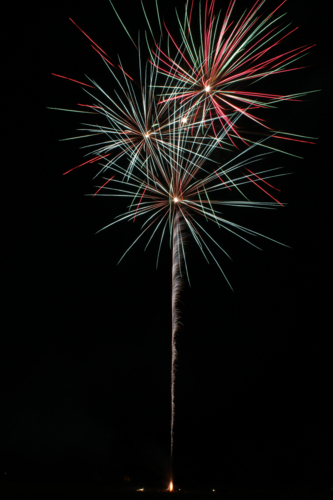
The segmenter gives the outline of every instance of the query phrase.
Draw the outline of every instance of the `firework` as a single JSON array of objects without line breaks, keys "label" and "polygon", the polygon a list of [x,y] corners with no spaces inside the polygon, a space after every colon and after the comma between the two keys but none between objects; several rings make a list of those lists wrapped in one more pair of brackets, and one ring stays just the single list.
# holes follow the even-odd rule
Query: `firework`
[{"label": "firework", "polygon": [[[237,89],[244,83],[254,83],[270,75],[290,70],[289,65],[301,57],[309,47],[303,47],[271,57],[268,53],[289,34],[276,26],[281,16],[273,18],[281,5],[266,17],[260,18],[258,12],[264,1],[258,2],[233,25],[230,20],[235,1],[231,0],[221,27],[219,27],[220,14],[213,16],[215,0],[206,0],[200,42],[197,46],[191,28],[194,1],[186,3],[184,24],[179,21],[182,49],[167,30],[168,35],[176,49],[175,59],[165,52],[158,43],[151,52],[150,63],[142,63],[140,40],[137,45],[140,74],[139,84],[125,71],[121,62],[116,66],[102,49],[93,42],[92,48],[100,55],[108,69],[116,87],[111,95],[93,79],[81,83],[89,102],[80,105],[77,111],[94,117],[93,123],[82,122],[77,138],[89,138],[87,160],[64,173],[86,165],[98,164],[98,174],[101,179],[93,196],[110,196],[128,201],[128,208],[100,231],[124,221],[134,221],[140,229],[139,234],[120,259],[145,235],[147,239],[146,247],[157,238],[157,266],[163,241],[168,238],[172,256],[172,273],[171,404],[171,458],[173,454],[173,435],[174,431],[176,342],[180,314],[178,302],[184,275],[189,279],[185,248],[186,238],[192,237],[206,260],[212,258],[231,287],[212,249],[216,247],[227,256],[227,252],[204,226],[207,221],[258,248],[251,240],[252,236],[268,237],[227,219],[222,211],[227,207],[274,209],[284,204],[276,197],[277,188],[271,184],[271,178],[286,175],[266,161],[278,150],[268,144],[269,138],[278,136],[253,114],[255,109],[271,107],[274,102],[293,99],[302,95],[284,96]],[[255,142],[240,136],[238,122],[244,118],[263,126],[267,129],[263,137]],[[245,192],[248,185],[255,186],[269,198],[262,201],[252,201]],[[215,149],[232,151],[231,160],[215,161],[211,155]],[[241,139],[243,150],[234,147],[236,138]]]},{"label": "firework", "polygon": [[289,29],[289,25],[283,26],[279,24],[284,16],[279,10],[286,0],[281,3],[274,11],[264,15],[259,12],[266,0],[259,0],[234,23],[231,19],[236,0],[231,0],[221,24],[221,11],[214,15],[215,0],[206,0],[203,11],[199,3],[199,37],[194,34],[192,29],[194,0],[188,0],[185,9],[184,22],[177,15],[179,26],[180,42],[179,45],[165,24],[171,47],[175,48],[176,54],[173,58],[156,45],[154,53],[154,63],[160,72],[172,79],[173,83],[168,90],[160,89],[160,104],[176,99],[179,103],[188,103],[191,114],[195,120],[201,119],[207,127],[207,119],[214,132],[217,126],[224,128],[231,143],[235,144],[236,139],[246,142],[244,135],[238,128],[233,118],[236,112],[248,120],[249,126],[260,125],[273,136],[271,129],[254,111],[272,107],[282,101],[298,100],[308,92],[286,95],[274,94],[263,92],[257,89],[259,81],[273,75],[300,69],[295,63],[304,56],[313,45],[306,45],[277,54],[273,51],[298,28]]}]

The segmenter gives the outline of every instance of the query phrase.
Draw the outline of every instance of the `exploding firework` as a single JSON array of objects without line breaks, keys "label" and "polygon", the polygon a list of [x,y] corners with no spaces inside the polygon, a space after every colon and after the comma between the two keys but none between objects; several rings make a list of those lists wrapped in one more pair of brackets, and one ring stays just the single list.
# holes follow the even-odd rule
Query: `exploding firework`
[{"label": "exploding firework", "polygon": [[[98,164],[98,174],[101,180],[93,196],[107,196],[128,201],[128,208],[100,231],[124,221],[134,221],[140,228],[139,234],[120,259],[145,235],[147,239],[146,247],[157,239],[157,265],[163,241],[168,238],[171,249],[172,267],[171,408],[171,455],[172,459],[175,409],[175,367],[177,355],[176,342],[180,314],[178,302],[184,276],[189,277],[185,248],[186,239],[192,237],[206,260],[212,258],[231,287],[212,248],[216,248],[228,257],[227,252],[205,227],[207,221],[257,247],[251,240],[252,236],[268,237],[227,219],[223,209],[230,207],[274,209],[284,204],[276,197],[277,188],[271,184],[271,178],[285,175],[267,161],[277,150],[268,144],[269,139],[278,135],[273,131],[268,131],[265,136],[255,142],[243,139],[238,130],[238,121],[244,118],[263,125],[262,121],[253,114],[253,110],[264,107],[269,108],[273,103],[297,97],[237,90],[245,82],[256,82],[260,79],[283,71],[306,51],[307,46],[273,57],[267,54],[286,37],[277,26],[278,19],[272,17],[278,9],[261,19],[257,12],[264,2],[258,2],[234,25],[229,21],[235,1],[231,2],[219,30],[219,16],[213,16],[215,0],[206,1],[200,42],[197,47],[190,27],[194,1],[186,3],[184,24],[179,22],[183,51],[168,31],[168,35],[176,47],[176,56],[173,60],[157,43],[150,63],[142,64],[140,43],[138,49],[140,80],[137,85],[129,74],[125,72],[120,60],[117,69],[98,45],[93,46],[105,63],[116,87],[112,96],[92,78],[82,86],[89,102],[79,105],[81,113],[93,116],[93,123],[81,123],[79,137],[89,138],[87,161],[65,172],[87,165]],[[231,159],[219,162],[212,156],[217,147],[221,151],[231,149]],[[255,186],[259,193],[265,193],[265,200],[253,201],[247,192],[247,186]],[[242,139],[243,149],[234,148],[236,138]],[[173,491],[172,479],[168,490]]]},{"label": "exploding firework", "polygon": [[273,108],[276,103],[288,100],[298,100],[308,92],[287,95],[273,94],[260,91],[256,87],[260,81],[268,77],[301,68],[294,64],[304,56],[313,45],[306,45],[277,54],[273,51],[298,28],[289,30],[289,25],[283,26],[279,24],[285,14],[279,14],[279,10],[286,0],[271,12],[264,15],[260,13],[265,0],[259,0],[235,22],[231,19],[236,0],[231,0],[221,23],[221,11],[214,15],[215,0],[206,0],[203,13],[199,4],[199,37],[192,29],[194,10],[194,0],[188,0],[185,9],[184,22],[177,15],[179,26],[180,44],[164,25],[171,44],[177,52],[173,58],[156,45],[154,53],[154,63],[160,72],[172,79],[172,85],[167,89],[160,89],[160,104],[176,99],[180,105],[184,103],[189,104],[189,111],[194,120],[201,118],[205,126],[210,125],[215,133],[216,126],[224,128],[231,143],[235,144],[236,139],[245,141],[244,134],[240,132],[234,118],[236,112],[248,120],[250,126],[259,125],[272,133],[270,127],[254,112],[264,108]]}]

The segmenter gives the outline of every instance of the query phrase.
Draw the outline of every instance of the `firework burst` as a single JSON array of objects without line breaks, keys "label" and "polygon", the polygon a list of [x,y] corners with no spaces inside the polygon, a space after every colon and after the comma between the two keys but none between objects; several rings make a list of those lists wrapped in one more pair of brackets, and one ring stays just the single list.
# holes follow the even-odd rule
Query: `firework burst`
[{"label": "firework burst", "polygon": [[179,103],[187,103],[195,122],[199,117],[205,122],[209,119],[209,125],[215,130],[217,126],[222,127],[226,132],[231,143],[235,144],[236,139],[246,142],[244,135],[240,132],[233,118],[236,113],[249,120],[248,126],[259,125],[272,133],[270,128],[254,111],[266,108],[272,108],[281,101],[297,100],[308,93],[284,95],[261,92],[255,84],[267,77],[301,68],[293,65],[314,45],[307,45],[276,54],[273,50],[296,30],[279,24],[284,14],[279,15],[279,11],[285,0],[272,12],[264,16],[259,12],[266,0],[259,0],[234,23],[231,19],[236,0],[231,0],[221,24],[221,11],[214,15],[215,0],[206,0],[203,13],[199,3],[199,42],[192,29],[194,0],[186,2],[184,22],[177,15],[181,40],[179,45],[165,26],[171,44],[176,50],[175,58],[169,55],[156,45],[153,62],[160,72],[172,79],[174,85],[160,91],[160,104],[176,99]]},{"label": "firework burst", "polygon": [[[140,40],[137,45],[140,73],[139,84],[124,70],[121,60],[116,67],[104,51],[93,42],[92,47],[101,57],[109,71],[116,88],[112,94],[90,78],[82,86],[89,101],[73,111],[93,115],[93,123],[82,123],[77,138],[89,138],[87,160],[64,173],[85,165],[98,164],[98,175],[101,180],[93,196],[108,196],[128,201],[128,208],[100,231],[124,221],[133,221],[141,230],[120,261],[144,234],[147,238],[146,249],[153,240],[157,240],[157,264],[164,239],[168,239],[172,254],[171,424],[171,457],[173,452],[176,340],[180,316],[178,301],[184,275],[189,279],[185,248],[186,238],[193,237],[206,261],[212,258],[230,285],[212,249],[213,246],[229,257],[226,251],[205,227],[207,221],[258,248],[251,240],[255,236],[272,239],[225,218],[224,211],[226,207],[274,209],[284,204],[277,198],[277,188],[271,184],[271,178],[285,175],[267,159],[278,150],[266,144],[269,139],[277,136],[255,113],[255,109],[268,108],[281,101],[297,99],[301,94],[285,96],[241,89],[245,84],[254,83],[271,75],[292,70],[289,66],[305,54],[309,46],[300,47],[278,55],[270,55],[272,49],[280,44],[292,31],[286,33],[278,24],[283,15],[275,16],[284,1],[270,14],[261,17],[259,10],[265,1],[259,1],[234,24],[230,21],[235,1],[231,1],[220,26],[221,13],[214,15],[215,0],[206,0],[198,45],[191,29],[194,4],[194,0],[186,2],[184,23],[179,22],[181,41],[179,46],[165,26],[169,38],[176,49],[176,56],[172,58],[155,42],[155,50],[150,50],[150,63],[141,64]],[[244,118],[265,127],[265,133],[259,141],[253,142],[241,135],[237,123]],[[250,184],[266,197],[264,201],[253,201],[246,192]],[[222,152],[231,149],[231,160],[213,160],[213,152],[217,149]],[[236,139],[241,140],[243,150],[234,147]]]}]

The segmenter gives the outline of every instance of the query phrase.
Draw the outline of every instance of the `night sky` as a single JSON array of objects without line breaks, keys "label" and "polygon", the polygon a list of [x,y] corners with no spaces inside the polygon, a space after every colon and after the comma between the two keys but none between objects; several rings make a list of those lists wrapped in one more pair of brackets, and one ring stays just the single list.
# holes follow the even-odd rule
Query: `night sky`
[{"label": "night sky", "polygon": [[[83,141],[57,142],[60,138],[73,137],[81,116],[49,110],[45,107],[73,108],[88,99],[79,85],[50,75],[55,73],[83,81],[87,74],[111,93],[115,85],[98,55],[91,48],[89,42],[69,20],[69,16],[114,59],[119,53],[126,69],[138,74],[137,54],[107,1],[61,0],[57,2],[33,2],[14,12],[5,59],[7,90],[4,94],[6,134],[2,149],[2,196],[4,200],[2,238],[2,312],[1,358],[2,376],[1,479],[14,482],[30,481],[110,483],[120,486],[145,484],[167,486],[170,443],[171,255],[166,239],[162,249],[160,263],[156,272],[157,238],[144,253],[145,240],[135,246],[118,266],[117,261],[138,235],[140,224],[124,223],[95,235],[126,207],[120,200],[83,196],[94,192],[94,167],[85,166],[64,177],[62,173],[83,162]],[[283,105],[265,115],[271,126],[282,125],[289,131],[319,138],[316,145],[289,143],[284,148],[305,158],[278,155],[271,161],[293,173],[274,182],[286,207],[275,211],[244,210],[237,208],[226,209],[226,217],[291,246],[287,248],[257,237],[261,252],[223,230],[211,231],[234,260],[230,261],[217,249],[215,254],[235,291],[231,291],[214,262],[208,265],[190,237],[186,246],[191,285],[185,284],[181,297],[182,327],[178,337],[174,463],[175,482],[182,486],[261,485],[276,486],[305,485],[318,489],[333,486],[331,310],[331,244],[330,189],[332,165],[328,151],[330,146],[331,58],[327,48],[325,1],[315,1],[313,9],[299,9],[300,2],[289,0],[282,10],[299,30],[285,43],[286,50],[309,42],[318,44],[302,62],[309,67],[281,78],[281,86],[289,92],[323,89],[299,102]],[[147,28],[138,1],[114,2],[134,37]],[[159,0],[168,26],[176,32],[173,7],[184,2]],[[253,2],[237,0],[238,12]],[[279,91],[279,78],[271,89]]]}]

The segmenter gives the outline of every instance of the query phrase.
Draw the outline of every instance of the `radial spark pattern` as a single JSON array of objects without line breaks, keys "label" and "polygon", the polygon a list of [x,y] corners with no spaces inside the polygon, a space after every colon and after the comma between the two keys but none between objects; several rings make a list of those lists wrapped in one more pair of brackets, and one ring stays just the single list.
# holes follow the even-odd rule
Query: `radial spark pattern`
[{"label": "radial spark pattern", "polygon": [[[309,142],[308,138],[271,130],[256,113],[261,108],[270,108],[282,101],[299,99],[302,94],[283,95],[258,91],[256,86],[260,80],[295,68],[295,62],[305,54],[310,46],[304,46],[275,53],[282,42],[294,31],[281,25],[280,9],[284,1],[269,13],[261,13],[265,0],[259,0],[235,22],[231,19],[236,0],[231,1],[224,16],[214,13],[215,0],[205,0],[203,11],[199,11],[199,35],[192,30],[195,0],[186,0],[184,22],[178,18],[180,44],[168,29],[157,10],[161,33],[165,30],[170,44],[174,49],[174,56],[154,40],[154,47],[149,47],[149,59],[143,63],[140,41],[136,45],[140,75],[138,83],[125,71],[120,59],[117,64],[80,28],[109,70],[114,89],[107,91],[93,79],[83,82],[76,78],[62,77],[82,85],[87,101],[74,110],[94,119],[82,122],[77,138],[88,138],[89,144],[85,145],[87,160],[64,173],[94,164],[98,166],[96,177],[101,179],[93,196],[106,196],[128,201],[127,209],[101,230],[123,221],[133,221],[139,229],[139,234],[120,259],[145,235],[147,246],[156,239],[157,263],[164,239],[168,240],[172,253],[172,285],[171,400],[171,457],[173,452],[175,392],[176,335],[179,327],[179,311],[178,300],[184,276],[189,277],[185,248],[185,240],[192,237],[206,260],[213,259],[227,280],[213,248],[228,256],[226,251],[208,229],[215,225],[228,234],[232,234],[254,246],[252,236],[268,238],[225,217],[226,207],[274,209],[282,205],[278,188],[272,185],[271,179],[284,175],[270,160],[270,155],[279,151],[271,142],[271,138],[281,138]],[[251,126],[260,124],[263,128],[263,135],[255,142],[248,138]],[[246,134],[242,133],[240,126],[245,121],[247,125]],[[264,197],[253,201],[253,192]],[[154,31],[144,10],[151,33]]]},{"label": "radial spark pattern", "polygon": [[265,0],[259,0],[235,22],[232,18],[233,11],[236,1],[231,0],[223,19],[221,11],[214,14],[215,0],[205,0],[203,11],[199,2],[199,31],[194,33],[192,29],[195,1],[191,0],[186,3],[183,23],[178,16],[180,44],[164,25],[170,40],[170,45],[174,47],[176,54],[172,57],[157,45],[153,53],[156,66],[158,70],[172,79],[174,85],[160,91],[160,104],[173,100],[189,104],[189,109],[194,121],[200,118],[208,119],[213,130],[218,126],[224,127],[232,144],[237,138],[244,142],[244,133],[240,132],[233,118],[235,111],[250,121],[246,125],[259,124],[267,130],[272,130],[256,113],[258,109],[274,107],[277,103],[287,100],[298,100],[307,93],[287,95],[258,91],[258,82],[274,75],[301,68],[295,63],[304,56],[312,46],[308,45],[276,52],[276,48],[297,29],[281,24],[285,14],[279,12],[285,0],[271,12],[262,13]]}]

